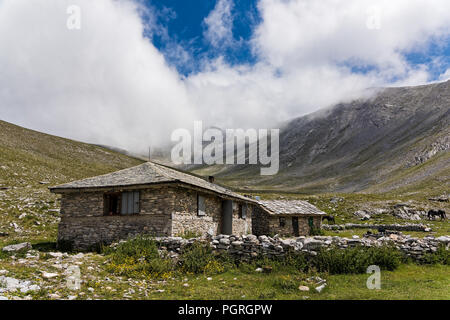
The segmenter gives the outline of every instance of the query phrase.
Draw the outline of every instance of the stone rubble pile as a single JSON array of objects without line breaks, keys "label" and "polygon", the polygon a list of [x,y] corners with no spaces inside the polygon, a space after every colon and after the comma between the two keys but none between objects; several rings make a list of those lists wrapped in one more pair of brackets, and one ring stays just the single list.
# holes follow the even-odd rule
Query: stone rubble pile
[{"label": "stone rubble pile", "polygon": [[448,250],[450,246],[450,236],[443,236],[436,238],[432,236],[428,236],[421,239],[398,233],[391,233],[388,232],[380,234],[368,234],[361,238],[355,235],[352,239],[335,236],[326,236],[302,237],[287,239],[282,239],[277,236],[271,237],[267,236],[243,235],[245,236],[223,235],[218,235],[209,240],[201,239],[183,239],[179,237],[156,238],[159,243],[162,251],[169,252],[174,258],[191,244],[196,241],[202,241],[209,244],[214,253],[227,252],[234,257],[244,261],[248,261],[254,258],[265,256],[270,258],[283,256],[290,252],[303,252],[313,256],[317,255],[317,251],[322,248],[335,247],[343,249],[359,245],[369,247],[387,245],[393,245],[408,256],[416,260],[421,260],[426,253],[431,253],[436,251],[440,245],[444,245]]},{"label": "stone rubble pile", "polygon": [[0,293],[14,292],[18,290],[22,293],[28,293],[31,291],[36,291],[40,290],[40,286],[32,283],[31,281],[27,280],[21,280],[10,277],[2,276],[0,276]]},{"label": "stone rubble pile", "polygon": [[392,215],[399,218],[407,220],[413,220],[418,221],[427,216],[427,212],[425,210],[421,210],[414,208],[408,207],[408,205],[404,204],[399,204],[395,205],[392,211]]}]

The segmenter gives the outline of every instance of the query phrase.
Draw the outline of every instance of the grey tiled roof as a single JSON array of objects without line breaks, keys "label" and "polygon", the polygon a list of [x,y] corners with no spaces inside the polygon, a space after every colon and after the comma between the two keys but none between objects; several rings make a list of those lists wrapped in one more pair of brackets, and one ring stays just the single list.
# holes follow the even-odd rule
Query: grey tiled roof
[{"label": "grey tiled roof", "polygon": [[161,183],[177,182],[187,184],[205,189],[224,195],[248,201],[255,202],[251,199],[240,195],[216,184],[211,183],[195,176],[185,173],[151,162],[147,162],[140,165],[107,174],[84,179],[51,187],[49,189],[55,192],[70,189],[98,188],[111,187],[122,187],[140,185],[147,185]]},{"label": "grey tiled roof", "polygon": [[305,201],[299,200],[272,200],[268,201],[264,200],[265,201],[261,200],[257,202],[262,206],[268,211],[272,214],[277,215],[325,215],[326,213],[320,210],[313,205]]}]

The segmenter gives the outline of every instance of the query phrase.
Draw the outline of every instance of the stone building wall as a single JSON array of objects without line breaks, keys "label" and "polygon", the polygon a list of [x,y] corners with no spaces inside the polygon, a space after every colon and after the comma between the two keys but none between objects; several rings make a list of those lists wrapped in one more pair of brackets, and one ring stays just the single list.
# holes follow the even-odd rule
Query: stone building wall
[{"label": "stone building wall", "polygon": [[205,197],[205,216],[198,216],[197,207],[197,192],[193,190],[189,190],[179,190],[177,193],[177,198],[178,204],[174,209],[172,213],[172,234],[175,236],[180,236],[189,232],[204,235],[202,234],[209,233],[215,235],[220,233],[221,229],[221,216],[222,204],[220,198],[200,193],[200,195]]},{"label": "stone building wall", "polygon": [[91,192],[87,193],[69,193],[62,195],[61,202],[61,209],[60,211],[61,217],[84,217],[99,216],[103,216],[103,193],[95,192]]},{"label": "stone building wall", "polygon": [[[276,215],[270,215],[265,211],[258,207],[255,207],[253,214],[253,220],[252,233],[256,235],[273,235],[278,234],[281,236],[294,236],[292,221],[292,216],[283,216],[285,222],[284,227],[280,226],[280,216]],[[307,216],[299,216],[298,219],[299,231],[299,235],[305,235],[305,236],[310,234],[310,229],[308,219],[310,218]],[[316,229],[321,227],[321,216],[317,216],[313,218],[313,224]]]},{"label": "stone building wall", "polygon": [[[180,236],[188,232],[203,234],[216,235],[222,233],[222,199],[212,195],[200,193],[205,199],[205,216],[198,216],[197,211],[197,196],[198,192],[188,189],[177,191],[177,198],[178,204],[174,209],[172,213],[172,234]],[[239,201],[233,201],[232,228],[232,233],[238,235],[243,235],[251,233],[251,218],[252,206],[248,205],[247,214],[245,219],[239,217]]]},{"label": "stone building wall", "polygon": [[270,234],[269,223],[269,217],[267,213],[259,207],[254,205],[253,209],[252,218],[252,234],[259,236],[262,235],[266,235]]},{"label": "stone building wall", "polygon": [[239,204],[243,204],[239,202],[234,202],[233,204],[232,223],[232,234],[235,235],[244,235],[251,234],[252,232],[252,215],[254,207],[253,205],[247,205],[246,213],[246,217],[242,219],[239,215]]},{"label": "stone building wall", "polygon": [[58,229],[58,242],[60,245],[69,244],[73,249],[80,250],[89,250],[101,243],[105,244],[109,244],[113,242],[142,234],[158,236],[171,236],[171,223],[170,216],[166,215],[134,215],[132,216],[112,216],[90,217],[62,217]]},{"label": "stone building wall", "polygon": [[[58,242],[68,241],[77,249],[84,250],[100,242],[110,243],[119,239],[125,239],[136,234],[150,234],[156,236],[171,236],[182,235],[187,232],[191,232],[203,235],[207,233],[214,235],[221,234],[222,199],[213,195],[199,192],[205,197],[206,214],[198,217],[197,206],[197,191],[173,186],[160,186],[140,190],[140,213],[136,215],[104,216],[104,196],[105,190],[101,191],[66,193],[62,194],[61,203],[61,220],[58,231]],[[238,210],[233,210],[233,234],[240,235],[251,233],[251,210],[249,205],[246,219],[240,219]]]},{"label": "stone building wall", "polygon": [[[280,216],[269,216],[269,226],[270,234],[278,234],[281,236],[294,236],[293,221],[293,216],[287,216],[283,217],[285,222],[284,227],[280,226]],[[298,216],[298,226],[300,236],[305,236],[310,235],[309,216]],[[321,227],[321,217],[313,217],[313,226],[317,229]]]}]

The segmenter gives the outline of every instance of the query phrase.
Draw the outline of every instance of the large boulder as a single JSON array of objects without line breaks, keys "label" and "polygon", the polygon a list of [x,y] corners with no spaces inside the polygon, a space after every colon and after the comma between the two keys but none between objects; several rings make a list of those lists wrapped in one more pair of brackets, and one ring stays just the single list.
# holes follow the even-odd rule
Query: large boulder
[{"label": "large boulder", "polygon": [[32,247],[30,243],[26,242],[18,244],[10,245],[3,247],[2,251],[7,252],[14,252],[23,251],[21,250],[27,251],[31,249]]}]

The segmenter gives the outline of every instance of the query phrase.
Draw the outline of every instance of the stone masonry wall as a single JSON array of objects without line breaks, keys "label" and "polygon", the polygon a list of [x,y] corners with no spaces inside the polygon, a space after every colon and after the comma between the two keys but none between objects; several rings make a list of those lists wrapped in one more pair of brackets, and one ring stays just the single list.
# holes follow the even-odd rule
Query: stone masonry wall
[{"label": "stone masonry wall", "polygon": [[58,229],[58,243],[61,244],[65,242],[70,244],[75,250],[88,250],[101,243],[105,244],[109,244],[116,241],[143,234],[158,236],[171,236],[171,220],[169,215],[145,215],[141,216],[135,215],[133,216],[113,216],[91,217],[62,217]]},{"label": "stone masonry wall", "polygon": [[[174,209],[172,216],[173,221],[172,232],[173,235],[182,235],[188,232],[203,234],[207,233],[211,235],[216,235],[221,233],[222,227],[222,199],[215,196],[199,193],[205,197],[205,216],[198,216],[197,211],[197,192],[189,190],[180,190],[177,194],[178,205]],[[251,233],[251,218],[252,206],[248,206],[246,219],[239,218],[239,202],[234,201],[233,207],[232,224],[232,233],[240,235]]]},{"label": "stone masonry wall", "polygon": [[[253,234],[258,235],[271,235],[278,234],[282,236],[292,236],[294,235],[292,223],[292,216],[283,216],[285,220],[285,226],[283,227],[280,226],[280,216],[274,215],[270,215],[266,212],[258,207],[255,207],[253,214]],[[303,235],[305,236],[310,234],[310,229],[308,221],[309,217],[304,217],[298,216],[299,231],[299,235]],[[313,217],[313,223],[315,228],[321,228],[321,217]]]},{"label": "stone masonry wall", "polygon": [[[125,239],[132,235],[143,234],[151,234],[155,236],[168,236],[181,235],[188,231],[194,232],[203,235],[209,231],[212,235],[221,234],[221,228],[222,200],[216,196],[205,194],[206,216],[197,216],[197,191],[178,187],[164,186],[140,190],[140,211],[139,215],[103,216],[103,196],[105,191],[97,191],[77,193],[67,193],[62,195],[61,202],[61,220],[58,231],[58,242],[70,241],[75,249],[84,250],[100,242],[110,243],[119,239]],[[249,206],[246,219],[238,218],[238,211],[233,211],[233,233],[241,235],[251,233],[251,211]]]},{"label": "stone masonry wall", "polygon": [[[254,207],[253,205],[247,205],[246,214],[246,219],[239,217],[239,206],[240,202],[233,202],[232,225],[232,234],[237,235],[244,235],[251,234],[252,232],[252,215]],[[220,232],[216,233],[220,235]]]},{"label": "stone masonry wall", "polygon": [[207,232],[213,235],[220,233],[221,227],[221,201],[219,198],[202,194],[205,198],[205,216],[198,216],[197,207],[197,192],[193,190],[182,190],[177,193],[178,204],[174,209],[172,213],[173,224],[172,225],[172,234],[175,236],[180,236],[188,232],[192,232],[200,234],[203,234]]},{"label": "stone masonry wall", "polygon": [[[280,226],[280,216],[269,216],[269,226],[270,234],[278,234],[281,236],[294,236],[293,221],[292,216],[284,216],[285,222],[284,228]],[[309,216],[304,216],[306,217],[298,216],[299,236],[305,236],[310,235]],[[321,224],[321,217],[313,217],[313,224],[315,228],[320,228]]]},{"label": "stone masonry wall", "polygon": [[61,217],[84,217],[99,216],[103,216],[103,193],[95,192],[91,192],[87,193],[72,193],[64,194],[61,199],[61,209],[60,211]]},{"label": "stone masonry wall", "polygon": [[220,252],[226,252],[235,258],[244,261],[249,261],[256,258],[264,257],[273,258],[282,257],[289,253],[305,253],[311,256],[316,256],[319,249],[345,249],[351,247],[359,246],[370,247],[374,246],[378,247],[383,245],[394,246],[407,256],[415,260],[419,261],[423,260],[425,254],[436,252],[440,246],[444,246],[448,251],[450,248],[450,236],[444,236],[438,237],[428,236],[422,239],[400,234],[386,234],[378,238],[370,236],[359,238],[346,238],[334,236],[321,236],[307,237],[303,236],[296,238],[282,239],[277,236],[271,237],[263,235],[258,237],[254,235],[240,236],[230,235],[218,235],[208,240],[202,239],[185,239],[173,237],[157,238],[162,252],[167,251],[171,253],[171,257],[175,258],[194,242],[198,241],[202,241],[205,245],[209,245],[213,251]]},{"label": "stone masonry wall", "polygon": [[269,223],[269,218],[267,213],[259,207],[254,206],[252,216],[252,234],[257,235],[257,236],[270,234]]}]

